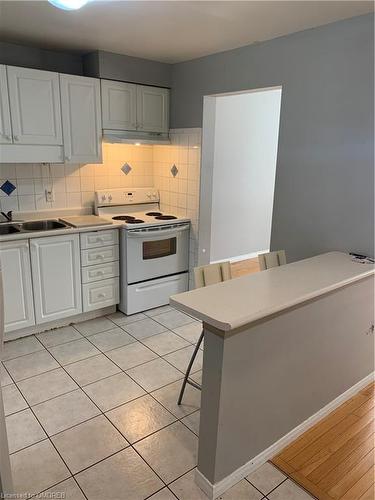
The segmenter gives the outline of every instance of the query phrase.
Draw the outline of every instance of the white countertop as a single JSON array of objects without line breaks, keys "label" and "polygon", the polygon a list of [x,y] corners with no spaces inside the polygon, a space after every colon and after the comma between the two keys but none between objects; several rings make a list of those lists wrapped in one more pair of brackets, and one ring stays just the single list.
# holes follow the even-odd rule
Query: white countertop
[{"label": "white countertop", "polygon": [[241,327],[309,300],[364,278],[375,274],[375,265],[354,263],[349,255],[339,252],[332,252],[246,276],[234,279],[218,284],[172,296],[169,303],[178,309],[188,313],[195,317],[220,330],[227,331]]},{"label": "white countertop", "polygon": [[[102,225],[86,227],[82,227],[76,228],[69,226],[65,228],[41,231],[28,231],[8,234],[4,235],[0,235],[0,245],[4,242],[20,240],[25,240],[42,237],[46,237],[62,235],[67,234],[73,234],[92,231],[118,229],[123,225],[115,223],[111,225]],[[52,217],[48,220],[57,219]],[[18,222],[14,221],[15,225]]]}]

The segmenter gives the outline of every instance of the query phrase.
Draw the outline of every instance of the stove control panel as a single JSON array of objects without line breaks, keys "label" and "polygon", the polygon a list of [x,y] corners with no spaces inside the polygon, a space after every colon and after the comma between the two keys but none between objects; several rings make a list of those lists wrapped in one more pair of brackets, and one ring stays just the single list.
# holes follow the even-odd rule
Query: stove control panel
[{"label": "stove control panel", "polygon": [[113,206],[118,205],[138,204],[149,203],[159,203],[159,191],[152,187],[146,188],[122,188],[107,190],[100,190],[95,193],[95,207]]}]

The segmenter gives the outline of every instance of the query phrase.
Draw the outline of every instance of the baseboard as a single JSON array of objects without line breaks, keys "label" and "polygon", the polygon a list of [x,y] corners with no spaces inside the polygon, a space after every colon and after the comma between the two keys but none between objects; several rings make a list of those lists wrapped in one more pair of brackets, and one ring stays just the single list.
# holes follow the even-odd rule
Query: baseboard
[{"label": "baseboard", "polygon": [[374,380],[374,371],[364,378],[303,422],[262,452],[239,468],[218,482],[213,484],[197,469],[195,475],[195,479],[197,484],[211,500],[215,499],[244,478],[268,460],[273,457],[289,444],[327,415],[353,396],[367,385]]},{"label": "baseboard", "polygon": [[4,340],[5,342],[13,340],[35,334],[41,333],[48,330],[62,327],[67,326],[106,315],[112,313],[116,311],[116,307],[115,305],[81,314],[64,318],[50,322],[36,325],[18,330],[4,333]]}]

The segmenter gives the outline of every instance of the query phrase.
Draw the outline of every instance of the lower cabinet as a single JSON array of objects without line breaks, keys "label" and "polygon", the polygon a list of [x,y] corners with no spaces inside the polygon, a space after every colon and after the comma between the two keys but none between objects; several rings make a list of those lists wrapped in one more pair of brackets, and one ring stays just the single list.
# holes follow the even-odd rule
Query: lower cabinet
[{"label": "lower cabinet", "polygon": [[37,238],[30,240],[30,247],[33,283],[36,323],[42,323],[80,314],[82,310],[81,279],[79,234],[54,236],[42,238]]},{"label": "lower cabinet", "polygon": [[29,248],[29,244],[28,240],[18,240],[0,244],[0,261],[2,272],[4,295],[4,326],[5,332],[9,332],[31,326],[35,324],[31,272]]}]

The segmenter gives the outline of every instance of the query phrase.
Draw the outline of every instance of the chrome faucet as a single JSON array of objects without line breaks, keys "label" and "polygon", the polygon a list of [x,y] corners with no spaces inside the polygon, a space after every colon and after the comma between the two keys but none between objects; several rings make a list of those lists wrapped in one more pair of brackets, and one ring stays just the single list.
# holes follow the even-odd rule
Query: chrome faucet
[{"label": "chrome faucet", "polygon": [[13,217],[12,215],[12,211],[9,211],[6,213],[2,211],[1,210],[0,214],[5,218],[7,222],[12,222]]}]

